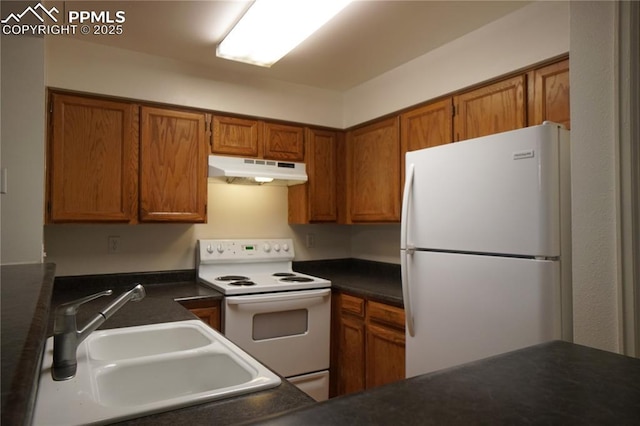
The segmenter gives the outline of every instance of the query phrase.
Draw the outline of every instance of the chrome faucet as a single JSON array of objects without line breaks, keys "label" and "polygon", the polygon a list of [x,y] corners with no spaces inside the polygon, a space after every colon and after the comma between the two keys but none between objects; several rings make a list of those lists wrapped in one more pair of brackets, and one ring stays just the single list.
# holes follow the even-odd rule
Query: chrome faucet
[{"label": "chrome faucet", "polygon": [[124,293],[103,309],[80,330],[77,329],[76,314],[80,305],[102,296],[111,295],[113,290],[107,290],[59,305],[55,310],[54,327],[54,348],[52,372],[53,379],[57,381],[72,379],[75,375],[77,367],[77,347],[82,341],[129,301],[141,301],[146,295],[143,285],[137,284],[134,288]]}]

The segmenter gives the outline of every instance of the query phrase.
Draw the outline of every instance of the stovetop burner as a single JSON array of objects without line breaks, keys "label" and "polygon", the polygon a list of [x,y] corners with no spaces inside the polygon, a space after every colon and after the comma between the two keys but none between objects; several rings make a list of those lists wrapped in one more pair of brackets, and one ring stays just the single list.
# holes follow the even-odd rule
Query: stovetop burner
[{"label": "stovetop burner", "polygon": [[277,277],[291,277],[295,276],[295,274],[290,272],[275,272],[277,273],[273,273],[272,276]]},{"label": "stovetop burner", "polygon": [[256,283],[252,281],[248,280],[240,280],[236,281],[233,281],[229,282],[229,285],[236,286],[251,286],[256,285]]},{"label": "stovetop burner", "polygon": [[306,277],[292,276],[287,276],[279,280],[282,282],[312,282],[315,280],[314,279]]},{"label": "stovetop burner", "polygon": [[242,281],[249,280],[249,277],[245,276],[235,275],[224,275],[226,276],[222,276],[215,278],[215,279],[219,281]]}]

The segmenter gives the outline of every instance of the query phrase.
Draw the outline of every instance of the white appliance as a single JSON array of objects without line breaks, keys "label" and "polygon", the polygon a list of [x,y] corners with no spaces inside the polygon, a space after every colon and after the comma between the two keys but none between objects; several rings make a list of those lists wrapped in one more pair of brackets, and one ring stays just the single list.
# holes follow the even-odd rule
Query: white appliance
[{"label": "white appliance", "polygon": [[541,125],[407,153],[401,229],[401,264],[404,302],[406,314],[406,376],[411,377],[558,338],[572,340],[569,136],[569,131],[554,123],[546,122]]},{"label": "white appliance", "polygon": [[285,161],[235,157],[215,155],[210,155],[208,159],[208,175],[210,178],[222,180],[228,183],[253,184],[267,184],[289,186],[305,183],[308,179],[305,163]]},{"label": "white appliance", "polygon": [[252,239],[216,240],[198,240],[197,253],[197,266],[199,281],[225,294],[223,309],[223,334],[242,349],[319,401],[328,399],[329,386],[331,282],[325,279],[299,273],[293,271],[294,247],[291,239]]}]

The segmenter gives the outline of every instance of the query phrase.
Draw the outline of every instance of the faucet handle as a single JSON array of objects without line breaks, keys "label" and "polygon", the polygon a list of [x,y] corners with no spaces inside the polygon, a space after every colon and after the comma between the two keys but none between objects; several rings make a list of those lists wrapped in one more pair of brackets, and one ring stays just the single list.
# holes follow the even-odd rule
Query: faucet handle
[{"label": "faucet handle", "polygon": [[60,315],[75,315],[80,305],[88,302],[103,296],[111,295],[114,292],[111,290],[106,290],[94,294],[83,297],[79,299],[67,302],[61,304],[56,307],[56,317]]}]

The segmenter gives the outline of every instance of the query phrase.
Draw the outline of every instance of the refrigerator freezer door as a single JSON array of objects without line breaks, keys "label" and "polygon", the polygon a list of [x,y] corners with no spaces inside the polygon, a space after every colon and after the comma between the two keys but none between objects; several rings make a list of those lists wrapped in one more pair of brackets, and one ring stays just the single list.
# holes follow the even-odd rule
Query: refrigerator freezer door
[{"label": "refrigerator freezer door", "polygon": [[416,251],[413,255],[407,255],[407,269],[413,309],[415,336],[407,334],[406,347],[406,376],[410,377],[476,360],[539,343],[560,338],[559,271],[559,261],[553,261]]},{"label": "refrigerator freezer door", "polygon": [[560,255],[559,131],[568,132],[553,124],[547,124],[407,153],[406,157],[407,171],[413,164],[415,169],[409,206],[403,206],[407,211],[407,244],[414,247],[469,252],[510,254],[528,256],[553,257]]}]

